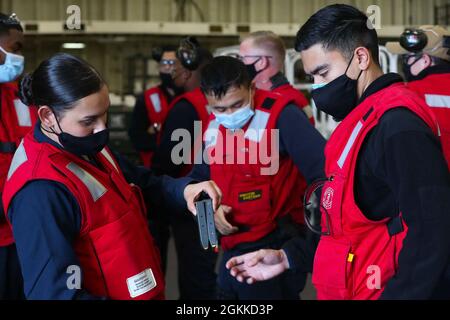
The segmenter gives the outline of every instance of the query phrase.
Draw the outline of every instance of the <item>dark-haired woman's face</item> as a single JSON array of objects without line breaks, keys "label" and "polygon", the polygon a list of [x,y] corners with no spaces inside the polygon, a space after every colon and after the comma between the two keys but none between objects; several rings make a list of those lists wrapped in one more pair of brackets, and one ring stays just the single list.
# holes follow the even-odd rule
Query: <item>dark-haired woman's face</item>
[{"label": "dark-haired woman's face", "polygon": [[[59,120],[60,125],[62,130],[65,132],[78,137],[84,137],[104,130],[107,126],[107,114],[110,104],[108,87],[105,84],[100,91],[79,100],[72,109],[66,111]],[[60,132],[58,125],[54,126],[54,130],[58,133]]]}]

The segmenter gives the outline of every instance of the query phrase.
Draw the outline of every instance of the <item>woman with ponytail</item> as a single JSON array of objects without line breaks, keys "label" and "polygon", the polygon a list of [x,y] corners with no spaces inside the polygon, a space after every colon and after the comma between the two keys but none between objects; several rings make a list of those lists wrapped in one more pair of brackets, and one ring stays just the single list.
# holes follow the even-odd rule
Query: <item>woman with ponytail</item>
[{"label": "woman with ponytail", "polygon": [[24,77],[21,83],[20,96],[24,103],[38,106],[39,120],[33,131],[28,134],[18,148],[9,171],[3,197],[3,202],[8,220],[12,227],[24,279],[25,294],[28,299],[164,299],[164,280],[161,270],[159,253],[147,228],[143,195],[149,198],[150,202],[167,201],[180,208],[187,206],[193,211],[194,199],[205,190],[218,205],[220,192],[212,182],[194,184],[187,178],[177,180],[167,177],[154,177],[148,169],[134,166],[108,148],[107,113],[110,105],[108,87],[97,71],[82,59],[66,54],[57,54],[41,63],[33,73]]}]

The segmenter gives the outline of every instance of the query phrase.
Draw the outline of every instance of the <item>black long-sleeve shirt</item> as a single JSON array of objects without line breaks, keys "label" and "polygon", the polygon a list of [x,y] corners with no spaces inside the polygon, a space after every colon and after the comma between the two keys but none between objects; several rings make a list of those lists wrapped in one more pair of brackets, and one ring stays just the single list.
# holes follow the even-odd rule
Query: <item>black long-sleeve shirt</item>
[{"label": "black long-sleeve shirt", "polygon": [[[136,101],[131,118],[131,121],[129,125],[128,133],[131,141],[135,149],[140,152],[154,152],[157,147],[156,134],[151,134],[147,131],[151,125],[150,118],[146,106],[144,94],[136,96]],[[171,96],[163,86],[160,86],[164,93],[164,98],[167,99],[168,105],[175,98]]]},{"label": "black long-sleeve shirt", "polygon": [[[173,177],[178,177],[184,165],[178,165],[173,162],[171,158],[172,149],[180,142],[176,141],[172,141],[171,137],[173,132],[178,129],[183,129],[188,131],[191,137],[194,137],[194,126],[195,122],[200,120],[199,116],[194,106],[185,99],[181,99],[172,107],[168,114],[163,127],[160,144],[153,157],[152,162],[152,169],[155,174],[160,175],[164,174]],[[192,141],[191,148],[194,142]]]},{"label": "black long-sleeve shirt", "polygon": [[[372,220],[397,217],[400,211],[408,227],[408,231],[399,258],[398,273],[388,282],[381,299],[421,299],[436,298],[438,294],[448,294],[450,290],[450,174],[438,139],[427,125],[416,115],[405,108],[398,108],[387,112],[381,118],[378,124],[366,138],[359,153],[355,175],[355,194],[356,202],[366,217]],[[312,264],[314,250],[306,247],[301,239],[294,239],[284,247],[292,267],[304,268],[306,260]],[[398,75],[387,74],[374,81],[365,92],[360,101],[396,82],[403,81]]]}]

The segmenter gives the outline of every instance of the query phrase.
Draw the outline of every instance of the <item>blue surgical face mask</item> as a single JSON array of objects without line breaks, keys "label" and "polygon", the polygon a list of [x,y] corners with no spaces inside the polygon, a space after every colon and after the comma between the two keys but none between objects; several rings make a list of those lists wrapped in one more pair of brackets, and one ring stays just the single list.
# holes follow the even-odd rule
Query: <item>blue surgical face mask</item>
[{"label": "blue surgical face mask", "polygon": [[242,107],[237,111],[231,114],[224,114],[214,113],[217,122],[221,125],[228,129],[234,130],[241,129],[249,120],[254,114],[250,104]]},{"label": "blue surgical face mask", "polygon": [[312,84],[312,90],[316,90],[322,88],[328,84],[326,83],[321,83],[319,84]]},{"label": "blue surgical face mask", "polygon": [[23,73],[24,67],[24,58],[23,56],[7,52],[1,46],[0,49],[5,55],[5,59],[4,63],[0,67],[0,83],[7,83],[13,81],[19,77]]}]

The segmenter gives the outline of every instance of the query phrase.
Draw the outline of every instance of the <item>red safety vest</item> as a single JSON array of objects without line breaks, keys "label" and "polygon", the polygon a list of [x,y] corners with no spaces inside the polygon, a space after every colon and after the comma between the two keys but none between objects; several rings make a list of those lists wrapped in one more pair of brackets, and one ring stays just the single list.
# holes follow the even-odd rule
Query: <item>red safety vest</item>
[{"label": "red safety vest", "polygon": [[309,119],[312,125],[315,125],[315,121],[313,116],[311,107],[306,98],[301,92],[288,83],[271,90],[273,92],[278,93],[285,97],[286,97],[294,102],[297,106],[301,107]]},{"label": "red safety vest", "polygon": [[[276,124],[282,110],[292,101],[270,92],[257,90],[254,97],[255,115],[243,129],[233,132],[218,124],[212,113],[208,127],[204,134],[205,152],[208,157],[210,167],[211,179],[215,181],[223,193],[222,203],[232,207],[232,212],[228,217],[231,224],[240,227],[239,233],[221,237],[221,244],[224,250],[228,250],[241,243],[256,241],[262,238],[274,230],[277,225],[276,219],[288,213],[298,218],[297,222],[304,223],[301,201],[303,189],[306,183],[297,168],[289,157],[280,157],[279,153],[272,148],[278,143],[277,135]],[[275,162],[280,165],[270,168]]]},{"label": "red safety vest", "polygon": [[[161,128],[165,121],[167,116],[169,104],[168,99],[161,86],[157,86],[149,89],[144,92],[144,99],[148,116],[149,122],[151,126],[157,125]],[[149,167],[151,166],[151,161],[154,153],[147,151],[141,151],[140,156],[144,166]],[[157,132],[156,137],[157,145],[159,145],[161,137],[161,130]]]},{"label": "red safety vest", "polygon": [[18,147],[10,168],[3,196],[3,202],[6,212],[15,195],[30,181],[41,180],[57,181],[67,187],[78,203],[81,214],[81,226],[80,231],[74,243],[74,250],[79,260],[83,276],[83,288],[93,295],[123,300],[128,299],[164,299],[164,282],[159,253],[147,228],[145,205],[138,187],[128,184],[111,152],[105,148],[95,158],[103,170],[74,155],[47,143],[40,143],[35,140],[31,131]]},{"label": "red safety vest", "polygon": [[[173,100],[169,107],[169,111],[181,100],[187,100],[195,109],[201,122],[202,126],[203,133],[208,123],[209,115],[207,108],[208,103],[206,97],[199,87],[192,91],[184,93]],[[193,166],[192,164],[194,160],[194,154],[202,150],[199,146],[198,150],[192,150],[191,155],[191,164],[185,164],[181,172],[180,177],[187,176],[185,175],[189,174]],[[201,139],[201,133],[200,131],[199,139]],[[194,141],[194,147],[196,144]]]},{"label": "red safety vest", "polygon": [[418,92],[426,101],[428,105],[434,113],[438,121],[441,132],[443,150],[448,163],[449,168],[450,170],[450,73],[444,73],[442,74],[433,74],[428,76],[421,80],[414,81],[407,84],[408,87],[414,91]]},{"label": "red safety vest", "polygon": [[[21,140],[32,128],[36,122],[37,118],[37,109],[34,107],[29,107],[23,104],[17,96],[17,92],[18,88],[16,83],[0,84],[0,172],[0,193],[2,192],[10,165],[15,151]],[[0,246],[6,246],[12,244],[14,240],[9,226],[6,222],[3,216],[3,212],[0,212]]]},{"label": "red safety vest", "polygon": [[354,109],[335,130],[325,148],[326,162],[325,172],[329,179],[322,188],[322,223],[324,232],[329,224],[330,235],[322,235],[315,256],[313,274],[313,283],[317,290],[317,299],[354,299],[363,300],[379,298],[387,282],[395,275],[399,256],[407,231],[407,227],[400,215],[398,219],[399,231],[388,233],[389,219],[378,221],[371,221],[362,213],[355,201],[354,194],[355,170],[360,149],[367,135],[377,124],[385,112],[399,106],[406,107],[423,119],[437,136],[438,129],[434,115],[418,95],[405,87],[401,82],[375,93]]}]

